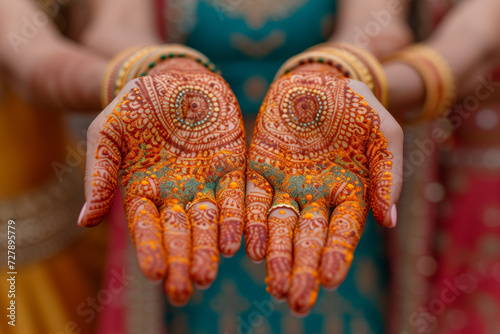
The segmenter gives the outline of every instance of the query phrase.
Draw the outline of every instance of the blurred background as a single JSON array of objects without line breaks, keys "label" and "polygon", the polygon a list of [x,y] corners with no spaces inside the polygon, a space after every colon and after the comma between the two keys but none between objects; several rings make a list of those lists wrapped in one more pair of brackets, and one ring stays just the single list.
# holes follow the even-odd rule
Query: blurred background
[{"label": "blurred background", "polygon": [[[500,333],[500,79],[500,3],[492,0],[272,0],[105,0],[1,0],[0,5],[0,233],[0,333],[203,333],[311,333]],[[290,57],[324,41],[345,41],[368,49],[383,62],[391,95],[389,109],[405,130],[404,187],[398,206],[398,228],[389,231],[380,229],[370,215],[347,279],[336,291],[322,291],[310,315],[301,318],[291,314],[286,304],[272,299],[265,290],[265,265],[252,263],[241,250],[234,258],[221,260],[218,278],[207,291],[196,290],[187,306],[179,308],[168,305],[161,285],[148,282],[138,271],[119,195],[107,220],[97,228],[83,229],[76,224],[84,199],[83,186],[86,154],[86,129],[101,109],[99,96],[102,73],[111,57],[130,46],[176,42],[198,49],[219,66],[242,106],[248,138],[265,93],[279,67]],[[453,105],[439,118],[413,122],[431,94],[416,68],[389,57],[415,43],[422,43],[436,50],[451,69],[455,84]]]}]

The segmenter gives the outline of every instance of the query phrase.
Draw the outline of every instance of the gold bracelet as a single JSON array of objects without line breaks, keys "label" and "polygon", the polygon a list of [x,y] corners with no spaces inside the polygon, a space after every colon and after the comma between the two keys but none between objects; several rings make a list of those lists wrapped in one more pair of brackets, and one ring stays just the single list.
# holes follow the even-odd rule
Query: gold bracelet
[{"label": "gold bracelet", "polygon": [[388,101],[388,91],[386,78],[381,65],[374,56],[367,51],[356,46],[345,43],[325,43],[313,47],[298,55],[291,58],[281,67],[276,76],[275,79],[291,71],[301,65],[308,63],[321,63],[335,67],[338,70],[347,78],[361,81],[368,86],[385,107]]},{"label": "gold bracelet", "polygon": [[409,47],[385,59],[384,62],[395,61],[403,62],[414,68],[419,74],[424,82],[426,93],[426,99],[420,116],[416,121],[427,120],[432,120],[438,118],[449,109],[455,97],[455,79],[451,68],[445,58],[434,49],[423,44],[418,44]]},{"label": "gold bracelet", "polygon": [[113,99],[115,95],[115,89],[116,77],[119,71],[125,60],[142,47],[137,46],[125,50],[116,55],[107,65],[101,80],[101,104],[104,109]]},{"label": "gold bracelet", "polygon": [[319,48],[325,49],[331,52],[342,53],[346,59],[350,59],[360,74],[360,78],[356,80],[364,82],[368,86],[383,105],[387,107],[388,101],[388,86],[386,76],[381,64],[374,55],[373,55],[367,50],[352,44],[337,42],[323,44],[316,46]]},{"label": "gold bracelet", "polygon": [[194,60],[204,66],[209,70],[217,74],[221,74],[217,68],[206,56],[199,52],[185,46],[176,44],[169,44],[167,45],[156,45],[144,47],[133,47],[122,52],[113,58],[109,63],[103,76],[101,87],[101,102],[104,108],[114,99],[128,82],[138,77],[147,75],[157,64],[165,60],[175,58],[189,58]]},{"label": "gold bracelet", "polygon": [[328,65],[333,67],[338,70],[341,74],[347,78],[357,77],[357,72],[355,68],[347,61],[342,57],[337,56],[323,50],[306,50],[306,51],[288,59],[281,67],[278,71],[275,77],[275,80],[283,75],[288,73],[299,66],[309,63],[320,63]]}]

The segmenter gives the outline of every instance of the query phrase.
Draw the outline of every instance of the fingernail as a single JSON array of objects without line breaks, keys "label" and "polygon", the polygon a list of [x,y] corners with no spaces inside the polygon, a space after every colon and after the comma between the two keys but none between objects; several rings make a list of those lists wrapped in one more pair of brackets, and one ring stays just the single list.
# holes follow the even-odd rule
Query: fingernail
[{"label": "fingernail", "polygon": [[82,223],[82,219],[86,210],[87,206],[87,202],[85,202],[82,208],[78,218],[78,226],[83,226]]},{"label": "fingernail", "polygon": [[397,209],[395,204],[393,204],[391,208],[391,228],[394,228],[396,226],[397,222]]}]

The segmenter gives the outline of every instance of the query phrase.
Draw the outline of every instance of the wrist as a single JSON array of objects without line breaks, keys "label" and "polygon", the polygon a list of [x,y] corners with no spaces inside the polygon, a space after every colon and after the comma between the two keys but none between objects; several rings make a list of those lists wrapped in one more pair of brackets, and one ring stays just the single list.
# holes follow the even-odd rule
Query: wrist
[{"label": "wrist", "polygon": [[[302,71],[315,68],[320,70],[333,71],[343,77],[359,81],[367,85],[380,102],[386,106],[388,96],[386,78],[381,65],[375,57],[367,51],[354,45],[343,43],[325,43],[313,47],[291,58],[282,65],[275,78],[278,78],[300,68]],[[330,69],[325,68],[330,67]]]},{"label": "wrist", "polygon": [[[423,100],[423,105],[420,112],[415,115],[407,115],[413,117],[412,121],[416,122],[433,120],[446,114],[448,109],[453,101],[455,96],[455,79],[453,71],[445,58],[437,51],[428,45],[422,44],[415,44],[385,59],[385,64],[393,64],[386,69],[392,72],[392,79],[397,81],[392,83],[392,89],[401,90],[401,87],[407,87],[412,84],[416,91],[407,95],[408,101],[400,101],[400,103],[407,103],[416,102],[417,99]],[[404,71],[408,77],[403,80],[400,73],[396,74],[393,66],[398,66],[399,70]],[[419,79],[415,78],[418,73]]]},{"label": "wrist", "polygon": [[176,44],[168,44],[164,45],[157,45],[142,47],[135,47],[124,51],[113,58],[109,63],[102,79],[101,90],[101,98],[103,106],[107,106],[119,93],[128,81],[151,74],[158,74],[165,73],[172,69],[183,70],[183,71],[191,69],[198,70],[202,68],[214,73],[219,73],[217,67],[205,56],[199,52],[190,48]]},{"label": "wrist", "polygon": [[388,88],[391,93],[390,95],[388,108],[395,117],[402,122],[412,115],[408,115],[408,111],[423,106],[423,101],[425,101],[425,85],[419,73],[414,68],[407,64],[402,62],[390,62],[383,65],[387,78],[388,84]]},{"label": "wrist", "polygon": [[201,72],[212,73],[212,71],[208,70],[205,66],[197,62],[193,59],[187,58],[172,58],[174,59],[169,59],[162,62],[152,68],[148,73],[148,75],[159,75],[164,74],[168,72],[176,70],[192,72]]},{"label": "wrist", "polygon": [[328,73],[336,75],[340,78],[346,78],[345,74],[336,68],[325,64],[315,63],[309,63],[307,64],[303,64],[298,66],[290,72],[292,73],[311,72],[313,72]]}]

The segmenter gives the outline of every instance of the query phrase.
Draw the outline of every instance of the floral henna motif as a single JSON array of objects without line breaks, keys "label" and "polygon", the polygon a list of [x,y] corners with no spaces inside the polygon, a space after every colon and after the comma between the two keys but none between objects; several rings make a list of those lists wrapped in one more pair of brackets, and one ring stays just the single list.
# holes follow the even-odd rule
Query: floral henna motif
[{"label": "floral henna motif", "polygon": [[290,283],[290,274],[292,270],[292,258],[293,230],[297,221],[297,217],[294,213],[290,215],[284,210],[279,210],[277,216],[275,211],[268,219],[269,237],[269,246],[267,251],[266,264],[267,276],[266,280],[267,286],[267,291],[278,300],[286,298]]},{"label": "floral henna motif", "polygon": [[244,208],[245,196],[245,175],[239,170],[227,174],[220,180],[216,195],[219,206],[220,214],[220,244],[221,252],[226,256],[231,257],[239,250],[241,243],[241,238],[243,231],[245,206]]},{"label": "floral henna motif", "polygon": [[120,121],[114,116],[110,116],[108,120],[108,124],[102,132],[101,138],[97,145],[95,156],[96,161],[93,172],[91,176],[87,175],[86,179],[90,178],[92,184],[90,197],[86,203],[87,218],[86,225],[90,227],[98,224],[108,213],[114,200],[114,198],[121,159],[121,150],[122,141],[123,127]]},{"label": "floral henna motif", "polygon": [[246,204],[245,244],[246,247],[246,251],[250,258],[256,262],[261,262],[264,258],[266,253],[267,235],[268,234],[266,222],[269,208],[270,208],[272,201],[273,190],[268,182],[261,176],[255,173],[248,173],[248,169],[247,167]]},{"label": "floral henna motif", "polygon": [[[382,222],[389,209],[392,182],[391,165],[392,154],[387,150],[387,141],[381,131],[379,116],[365,100],[348,86],[349,81],[330,71],[304,71],[296,70],[276,81],[269,90],[258,117],[250,148],[247,172],[247,224],[245,228],[245,237],[251,244],[247,246],[247,253],[255,260],[261,260],[267,253],[268,291],[277,298],[287,297],[291,308],[300,313],[306,313],[315,303],[320,281],[327,287],[337,286],[346,275],[355,248],[360,237],[370,204],[377,219]],[[328,225],[329,210],[334,211]],[[267,226],[269,230],[269,242],[267,242]]]},{"label": "floral henna motif", "polygon": [[326,237],[328,224],[323,213],[316,212],[303,215],[295,227],[294,236],[294,262],[292,274],[293,278],[292,280],[291,289],[294,293],[289,295],[289,302],[293,310],[301,314],[306,313],[315,302],[318,294],[319,284],[317,277],[318,265],[321,255],[321,250],[324,246]]},{"label": "floral henna motif", "polygon": [[172,304],[184,304],[192,293],[192,280],[201,287],[207,287],[216,277],[220,251],[227,256],[233,255],[240,247],[244,216],[244,192],[246,151],[244,130],[238,104],[227,84],[219,77],[202,69],[187,68],[183,70],[171,69],[163,74],[142,77],[136,80],[134,88],[124,95],[108,117],[101,134],[95,158],[92,182],[92,194],[85,225],[90,226],[97,224],[107,213],[114,193],[118,172],[125,195],[124,200],[129,227],[136,249],[139,265],[148,278],[156,280],[165,278],[165,289]]}]

